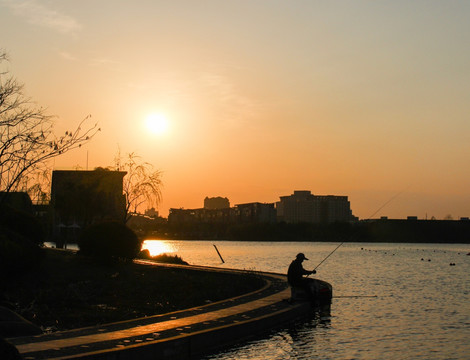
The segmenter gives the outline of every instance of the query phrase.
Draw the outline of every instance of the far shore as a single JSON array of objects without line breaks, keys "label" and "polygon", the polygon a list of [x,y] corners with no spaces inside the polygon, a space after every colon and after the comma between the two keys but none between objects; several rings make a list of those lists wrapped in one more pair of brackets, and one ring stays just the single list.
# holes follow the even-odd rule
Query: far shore
[{"label": "far shore", "polygon": [[304,223],[251,223],[241,224],[219,223],[162,224],[146,228],[134,228],[141,238],[155,237],[160,239],[175,240],[261,241],[276,242],[302,241],[307,242],[366,242],[389,243],[421,243],[466,244],[470,243],[470,220],[422,220],[414,218],[402,220],[388,219],[384,218],[350,223],[334,223],[326,224]]}]

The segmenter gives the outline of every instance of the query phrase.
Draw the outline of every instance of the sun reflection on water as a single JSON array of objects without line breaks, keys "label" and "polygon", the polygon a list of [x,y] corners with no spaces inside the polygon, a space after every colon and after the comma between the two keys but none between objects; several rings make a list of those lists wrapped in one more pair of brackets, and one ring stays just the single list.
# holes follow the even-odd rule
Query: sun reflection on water
[{"label": "sun reflection on water", "polygon": [[163,240],[144,240],[141,250],[143,250],[148,249],[150,253],[151,256],[155,256],[163,254],[167,254],[174,253],[176,250],[172,245],[167,242]]}]

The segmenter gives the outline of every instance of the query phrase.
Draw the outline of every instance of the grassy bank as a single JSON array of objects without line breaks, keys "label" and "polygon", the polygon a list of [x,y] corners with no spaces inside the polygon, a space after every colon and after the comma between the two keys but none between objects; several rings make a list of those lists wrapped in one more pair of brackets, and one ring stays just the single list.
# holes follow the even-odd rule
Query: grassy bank
[{"label": "grassy bank", "polygon": [[3,291],[5,299],[14,305],[15,311],[35,324],[47,330],[63,330],[160,314],[204,304],[228,298],[260,288],[263,284],[262,280],[254,275],[242,275],[192,270],[181,268],[139,265],[134,263],[106,264],[97,264],[73,253],[50,249],[42,249],[44,258],[37,270],[15,278],[11,277],[3,281]]}]

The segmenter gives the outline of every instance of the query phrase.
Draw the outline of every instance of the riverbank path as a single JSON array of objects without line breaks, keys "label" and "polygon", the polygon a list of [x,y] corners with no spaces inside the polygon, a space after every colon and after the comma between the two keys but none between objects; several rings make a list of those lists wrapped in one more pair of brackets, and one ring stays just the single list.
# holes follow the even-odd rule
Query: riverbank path
[{"label": "riverbank path", "polygon": [[[290,303],[290,290],[284,275],[268,273],[256,273],[264,279],[265,285],[256,291],[233,298],[193,308],[170,313],[92,327],[28,337],[11,338],[7,340],[16,347],[25,360],[44,359],[191,359],[246,340],[274,328],[307,316],[312,313],[311,304],[304,302]],[[199,270],[241,272],[243,271],[215,268],[193,267]],[[168,265],[156,265],[152,263],[153,266],[170,266]]]}]

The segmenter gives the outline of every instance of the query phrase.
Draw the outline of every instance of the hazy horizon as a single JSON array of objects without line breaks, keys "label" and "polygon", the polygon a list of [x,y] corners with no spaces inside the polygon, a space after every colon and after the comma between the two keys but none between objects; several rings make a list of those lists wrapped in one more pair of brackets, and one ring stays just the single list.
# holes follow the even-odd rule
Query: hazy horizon
[{"label": "hazy horizon", "polygon": [[122,154],[134,152],[163,172],[163,201],[158,210],[165,217],[169,208],[201,208],[205,197],[224,196],[233,204],[252,202],[274,202],[296,190],[309,190],[316,195],[348,195],[354,215],[365,219],[393,198],[376,216],[403,218],[410,216],[443,218],[450,214],[455,219],[470,216],[470,47],[470,3],[465,1],[328,1],[142,1],[80,1],[0,0],[0,48],[8,53],[11,62],[1,65],[25,85],[26,94],[57,117],[57,133],[70,130],[89,114],[102,130],[87,146],[55,159],[54,169],[111,166],[119,147]]}]

